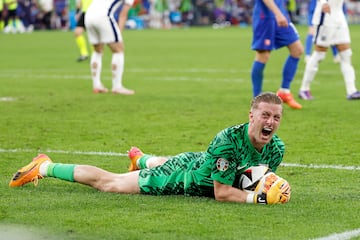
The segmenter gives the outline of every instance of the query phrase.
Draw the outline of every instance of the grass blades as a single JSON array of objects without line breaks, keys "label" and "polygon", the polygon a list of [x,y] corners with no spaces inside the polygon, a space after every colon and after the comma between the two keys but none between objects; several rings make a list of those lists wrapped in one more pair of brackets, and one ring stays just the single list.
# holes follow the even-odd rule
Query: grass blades
[{"label": "grass blades", "polygon": [[[312,85],[313,101],[300,101],[304,108],[299,111],[284,107],[284,116],[278,135],[287,143],[284,163],[308,166],[315,164],[321,168],[285,166],[278,169],[278,174],[288,180],[292,187],[291,201],[287,205],[261,206],[245,204],[219,203],[211,199],[176,196],[159,197],[102,193],[88,187],[53,179],[42,179],[37,188],[31,184],[13,189],[7,186],[13,173],[41,152],[48,154],[55,162],[86,164],[95,165],[114,172],[126,172],[128,163],[126,152],[133,145],[140,147],[144,152],[159,155],[171,155],[186,151],[204,151],[217,132],[229,126],[247,121],[249,106],[252,94],[250,75],[254,52],[250,50],[252,33],[250,28],[231,27],[223,29],[197,28],[158,30],[124,31],[125,51],[124,85],[136,91],[135,96],[121,96],[109,94],[93,95],[88,61],[77,63],[78,52],[72,32],[35,32],[31,34],[0,34],[0,164],[0,235],[8,239],[19,239],[26,236],[30,239],[261,239],[313,239],[360,228],[358,211],[360,207],[359,164],[359,138],[360,101],[346,101],[345,87],[339,65],[332,62],[331,51],[327,54]],[[265,71],[264,90],[275,91],[279,88],[283,63],[287,55],[287,48],[273,52]],[[354,68],[359,79],[360,53],[360,25],[351,25]],[[104,54],[102,80],[111,89],[110,53],[107,49]],[[292,87],[293,95],[297,94],[305,65],[302,58]],[[301,38],[305,40],[306,26],[298,26]],[[336,169],[340,166],[355,166],[353,170]]]}]

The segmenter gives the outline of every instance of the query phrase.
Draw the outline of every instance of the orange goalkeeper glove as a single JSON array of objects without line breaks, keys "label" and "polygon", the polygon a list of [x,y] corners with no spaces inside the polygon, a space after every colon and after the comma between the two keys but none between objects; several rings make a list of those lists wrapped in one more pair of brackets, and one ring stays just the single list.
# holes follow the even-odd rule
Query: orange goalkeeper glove
[{"label": "orange goalkeeper glove", "polygon": [[267,204],[287,203],[290,200],[291,188],[288,182],[284,179],[278,176],[275,173],[271,172],[266,174],[259,183],[254,192],[248,194],[247,201],[248,203]]}]

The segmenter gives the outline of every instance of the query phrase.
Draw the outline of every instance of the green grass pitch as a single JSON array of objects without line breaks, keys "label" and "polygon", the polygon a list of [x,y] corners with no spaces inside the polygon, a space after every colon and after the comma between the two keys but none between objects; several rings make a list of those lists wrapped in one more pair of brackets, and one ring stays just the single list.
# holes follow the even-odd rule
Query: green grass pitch
[{"label": "green grass pitch", "polygon": [[[124,31],[125,53],[124,86],[137,90],[135,96],[97,95],[92,94],[89,62],[76,63],[78,53],[72,32],[35,32],[31,34],[0,34],[0,239],[18,239],[25,236],[29,239],[275,239],[312,239],[360,229],[359,138],[360,101],[348,101],[339,65],[332,62],[331,53],[327,54],[312,85],[313,101],[301,101],[303,110],[293,110],[285,106],[283,120],[278,134],[286,144],[285,166],[279,167],[278,174],[288,180],[292,187],[291,201],[286,205],[266,206],[244,204],[220,203],[210,199],[175,196],[159,197],[102,193],[85,186],[52,179],[42,179],[36,188],[31,184],[13,189],[7,185],[14,172],[41,152],[48,154],[54,162],[92,164],[114,172],[126,172],[128,163],[126,152],[133,144],[148,153],[160,155],[173,155],[181,152],[205,150],[214,135],[225,127],[247,121],[251,92],[250,71],[255,52],[251,51],[251,28],[232,27],[224,29],[199,28],[156,30]],[[286,48],[273,52],[265,71],[264,90],[276,91],[280,85],[282,65],[287,55]],[[360,25],[351,27],[352,38],[353,62],[358,80],[360,76]],[[111,88],[110,51],[105,50],[102,77],[105,85]],[[305,65],[302,58],[291,90],[296,95],[300,85]],[[301,39],[305,40],[306,26],[298,26]],[[338,166],[350,166],[343,170]],[[358,234],[352,239],[360,239]]]}]

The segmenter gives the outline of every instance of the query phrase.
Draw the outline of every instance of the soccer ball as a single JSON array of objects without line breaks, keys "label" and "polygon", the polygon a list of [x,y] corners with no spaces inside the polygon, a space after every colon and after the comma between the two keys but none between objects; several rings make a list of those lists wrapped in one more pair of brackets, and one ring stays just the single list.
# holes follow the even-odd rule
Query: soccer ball
[{"label": "soccer ball", "polygon": [[247,169],[241,174],[239,178],[235,179],[233,186],[242,190],[249,192],[254,192],[256,189],[256,193],[260,193],[263,189],[262,187],[259,188],[258,185],[260,186],[261,185],[262,186],[264,184],[259,184],[265,174],[266,174],[272,171],[269,167],[262,165],[258,165],[260,166],[253,166]]}]

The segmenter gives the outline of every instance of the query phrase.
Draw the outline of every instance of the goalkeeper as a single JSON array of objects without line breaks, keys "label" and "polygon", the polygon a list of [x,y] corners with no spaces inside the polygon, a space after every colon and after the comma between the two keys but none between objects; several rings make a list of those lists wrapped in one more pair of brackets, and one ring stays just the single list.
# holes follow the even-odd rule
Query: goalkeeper
[{"label": "goalkeeper", "polygon": [[42,153],[26,166],[18,170],[14,175],[9,184],[13,188],[33,181],[36,186],[40,178],[51,177],[87,185],[104,192],[109,192],[131,194],[172,195],[201,196],[214,198],[218,201],[228,202],[272,204],[287,202],[290,198],[290,188],[287,182],[274,174],[266,174],[261,193],[247,192],[233,187],[235,179],[249,167],[265,163],[274,173],[284,157],[284,144],[275,133],[281,122],[283,108],[281,99],[275,93],[262,93],[252,100],[249,115],[249,122],[227,128],[219,132],[211,142],[205,152],[186,152],[170,158],[152,156],[145,154],[139,149],[135,147],[131,148],[129,152],[131,163],[128,173],[119,174],[106,171],[95,166],[57,163],[53,163],[48,156]]}]

